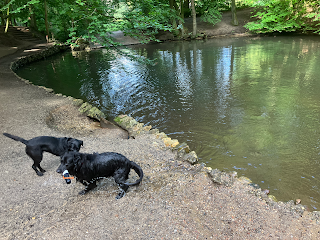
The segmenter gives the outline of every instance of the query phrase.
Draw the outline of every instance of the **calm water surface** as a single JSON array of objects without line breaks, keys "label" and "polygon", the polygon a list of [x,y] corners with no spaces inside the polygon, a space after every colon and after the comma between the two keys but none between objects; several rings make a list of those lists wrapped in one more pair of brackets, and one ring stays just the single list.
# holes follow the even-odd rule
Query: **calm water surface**
[{"label": "calm water surface", "polygon": [[190,147],[196,151],[201,161],[214,168],[237,171],[239,176],[244,175],[250,178],[262,188],[267,188],[280,200],[285,201],[298,198],[302,199],[302,203],[309,206],[311,210],[320,208],[320,121],[320,37],[274,37],[268,38],[215,39],[204,41],[163,43],[145,46],[134,46],[129,50],[152,59],[156,58],[156,65],[152,66],[132,61],[125,57],[112,55],[104,50],[94,51],[90,53],[74,57],[70,52],[55,56],[41,62],[34,63],[19,70],[18,74],[36,84],[52,88],[57,92],[83,99],[95,105],[112,117],[121,114],[129,114],[139,121],[163,131],[172,138],[187,142]]}]

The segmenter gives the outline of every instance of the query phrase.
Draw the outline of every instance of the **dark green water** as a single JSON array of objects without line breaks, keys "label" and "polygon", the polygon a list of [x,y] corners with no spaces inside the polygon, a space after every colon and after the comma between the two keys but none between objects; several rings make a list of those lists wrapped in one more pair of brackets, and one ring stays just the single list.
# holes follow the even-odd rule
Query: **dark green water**
[{"label": "dark green water", "polygon": [[265,38],[215,39],[206,41],[184,42],[177,42],[131,47],[137,53],[150,58],[157,58],[155,67],[136,62],[120,56],[113,58],[106,51],[100,50],[75,58],[69,53],[55,56],[41,62],[34,63],[19,70],[18,75],[37,84],[52,88],[57,92],[83,99],[93,104],[111,116],[122,114],[129,114],[138,120],[165,132],[172,138],[176,138],[181,142],[187,142],[192,149],[196,151],[202,162],[213,168],[237,171],[239,176],[244,175],[250,178],[262,188],[267,188],[280,200],[285,201],[298,198],[302,199],[302,204],[308,205],[311,210],[320,208],[320,121],[320,37],[286,37]]}]

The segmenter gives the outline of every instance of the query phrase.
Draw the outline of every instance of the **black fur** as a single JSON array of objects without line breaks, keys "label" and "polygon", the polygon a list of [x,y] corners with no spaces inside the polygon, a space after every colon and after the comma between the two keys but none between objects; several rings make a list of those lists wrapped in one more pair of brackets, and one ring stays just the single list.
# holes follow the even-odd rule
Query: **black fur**
[{"label": "black fur", "polygon": [[[43,151],[48,152],[57,156],[61,156],[65,153],[69,151],[76,151],[78,152],[83,145],[83,141],[77,139],[71,138],[59,138],[48,136],[41,136],[28,140],[23,139],[23,138],[6,133],[2,134],[16,141],[19,141],[26,145],[26,153],[29,157],[33,159],[34,163],[32,166],[38,176],[42,176],[45,171],[40,165],[43,157]],[[58,167],[57,172],[61,171]]]},{"label": "black fur", "polygon": [[[121,191],[116,198],[119,199],[124,196],[129,186],[138,185],[142,180],[143,176],[143,172],[140,166],[126,158],[126,157],[118,153],[111,152],[88,154],[81,153],[75,152],[68,152],[61,157],[61,164],[59,168],[63,170],[68,170],[70,174],[76,176],[77,180],[87,187],[78,194],[83,195],[97,186],[96,183],[100,178],[107,177],[113,177],[115,181],[120,187]],[[133,183],[127,183],[125,182],[128,178],[129,173],[131,168],[139,175],[139,179]]]}]

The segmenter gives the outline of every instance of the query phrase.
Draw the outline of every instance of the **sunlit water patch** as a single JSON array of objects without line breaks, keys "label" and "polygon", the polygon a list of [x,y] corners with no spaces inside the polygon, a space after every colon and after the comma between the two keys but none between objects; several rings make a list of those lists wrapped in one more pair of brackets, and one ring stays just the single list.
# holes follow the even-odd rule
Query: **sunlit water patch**
[{"label": "sunlit water patch", "polygon": [[119,56],[115,58],[104,50],[94,51],[79,57],[74,57],[69,53],[58,55],[41,62],[34,63],[19,70],[18,74],[36,84],[52,88],[57,92],[83,99],[95,105],[112,117],[121,114],[129,114],[139,121],[157,128],[170,136],[188,144],[208,166],[237,172],[250,178],[263,188],[267,188],[281,201],[299,198],[312,209],[319,209],[320,203],[319,159],[320,155],[320,126],[319,122],[320,108],[320,37],[291,37],[224,39],[215,39],[206,41],[176,42],[131,47],[137,54],[157,60],[154,66],[148,65]]}]

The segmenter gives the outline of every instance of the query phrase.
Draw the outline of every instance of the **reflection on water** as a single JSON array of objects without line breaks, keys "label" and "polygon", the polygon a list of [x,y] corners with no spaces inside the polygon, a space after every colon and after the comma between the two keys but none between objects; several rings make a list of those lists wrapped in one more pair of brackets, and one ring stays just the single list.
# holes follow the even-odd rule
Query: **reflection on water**
[{"label": "reflection on water", "polygon": [[130,60],[122,56],[113,57],[105,51],[95,51],[74,59],[70,53],[59,55],[19,70],[18,74],[39,85],[44,85],[64,94],[83,99],[90,102],[112,116],[128,114],[140,121],[160,129],[181,142],[186,141],[189,145],[208,166],[237,172],[250,178],[263,188],[267,188],[280,200],[286,201],[291,199],[302,198],[302,203],[319,210],[320,204],[319,157],[320,151],[320,126],[319,122],[320,108],[320,46],[319,37],[277,37],[267,38],[216,39],[205,41],[164,43],[145,46],[135,46],[131,49],[141,55],[152,59],[157,58],[155,66],[150,66]]}]

